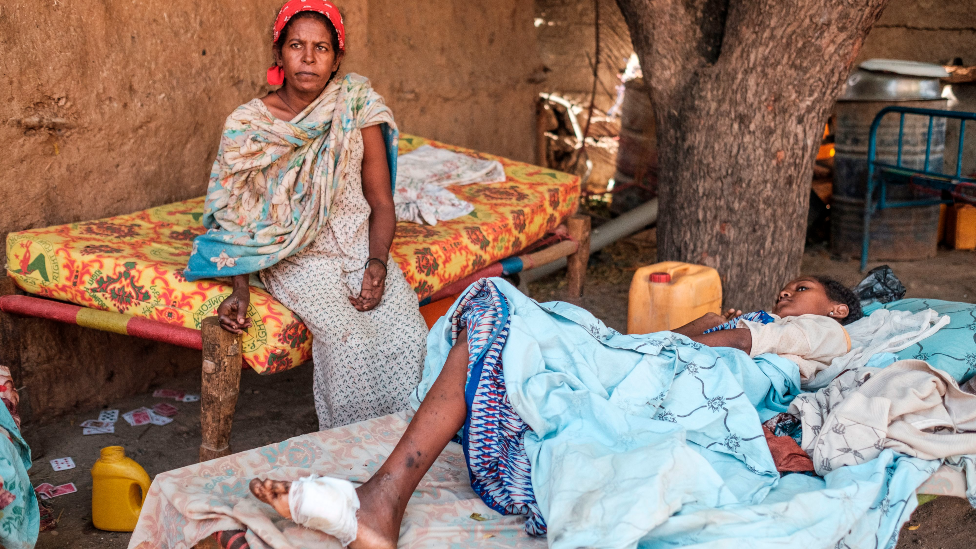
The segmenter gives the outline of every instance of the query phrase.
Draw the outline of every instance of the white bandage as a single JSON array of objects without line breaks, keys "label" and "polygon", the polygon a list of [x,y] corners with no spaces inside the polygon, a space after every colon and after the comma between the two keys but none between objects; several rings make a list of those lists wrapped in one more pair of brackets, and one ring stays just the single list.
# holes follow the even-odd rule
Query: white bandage
[{"label": "white bandage", "polygon": [[357,519],[356,514],[360,504],[355,488],[349,481],[328,477],[320,477],[314,475],[292,482],[289,493],[289,506],[293,521],[308,528],[317,530],[336,537],[342,545],[346,546],[355,541],[357,534]]}]

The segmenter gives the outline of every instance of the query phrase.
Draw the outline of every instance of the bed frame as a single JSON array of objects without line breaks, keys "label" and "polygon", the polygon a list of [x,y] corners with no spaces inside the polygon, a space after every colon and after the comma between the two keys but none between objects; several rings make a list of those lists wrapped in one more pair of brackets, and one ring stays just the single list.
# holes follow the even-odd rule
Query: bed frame
[{"label": "bed frame", "polygon": [[[964,175],[962,168],[965,150],[967,122],[976,121],[976,113],[897,106],[889,106],[879,111],[873,121],[869,136],[868,171],[863,222],[862,247],[860,270],[866,273],[871,239],[871,217],[882,209],[932,206],[942,204],[950,205],[957,202],[976,203],[976,176]],[[952,119],[960,121],[955,174],[945,174],[941,165],[936,170],[931,160],[936,119]],[[924,164],[922,168],[907,167],[903,157],[906,115],[928,118]],[[878,131],[883,119],[890,114],[899,116],[899,125],[896,160],[894,164],[877,157]],[[894,200],[888,197],[890,187],[911,187],[920,197],[908,200]]]},{"label": "bed frame", "polygon": [[[201,330],[181,327],[134,316],[98,310],[44,298],[27,295],[17,287],[11,277],[0,277],[0,362],[19,372],[22,340],[19,336],[17,317],[41,318],[196,349],[202,351],[201,414],[202,437],[198,460],[205,461],[232,454],[230,438],[240,386],[241,371],[243,367],[242,338],[221,328],[215,316],[203,320]],[[514,274],[524,269],[541,266],[563,258],[567,259],[567,286],[565,300],[578,303],[583,294],[586,266],[590,253],[590,217],[576,214],[565,219],[570,240],[559,242],[534,253],[503,260],[497,264],[454,283],[435,295],[445,296],[460,292],[474,277]]]}]

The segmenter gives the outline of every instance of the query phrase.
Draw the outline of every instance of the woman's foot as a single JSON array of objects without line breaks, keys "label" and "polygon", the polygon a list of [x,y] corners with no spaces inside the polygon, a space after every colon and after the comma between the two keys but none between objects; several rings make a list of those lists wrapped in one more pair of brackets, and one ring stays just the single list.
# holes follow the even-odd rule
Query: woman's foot
[{"label": "woman's foot", "polygon": [[357,535],[356,540],[348,546],[352,549],[395,549],[397,545],[403,514],[394,482],[387,474],[383,476],[370,478],[367,482],[356,489],[360,503],[360,507],[357,513]]},{"label": "woman's foot", "polygon": [[[402,514],[398,512],[398,502],[395,487],[390,479],[372,479],[355,490],[361,504],[357,514],[357,538],[348,546],[352,549],[394,549],[397,545]],[[249,485],[252,494],[261,501],[270,505],[284,518],[292,519],[289,503],[290,481],[263,480],[254,478]]]},{"label": "woman's foot", "polygon": [[250,483],[249,488],[253,495],[263,502],[270,505],[283,517],[287,519],[292,519],[289,503],[289,493],[291,481],[277,481],[269,479],[262,480],[255,478]]}]

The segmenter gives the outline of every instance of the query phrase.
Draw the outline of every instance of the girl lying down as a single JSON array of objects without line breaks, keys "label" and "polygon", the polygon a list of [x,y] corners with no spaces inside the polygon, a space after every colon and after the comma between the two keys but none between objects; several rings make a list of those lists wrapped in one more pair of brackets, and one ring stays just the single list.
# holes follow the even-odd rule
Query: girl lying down
[{"label": "girl lying down", "polygon": [[[780,291],[771,314],[760,311],[742,316],[709,314],[672,332],[629,337],[611,330],[581,309],[564,303],[537,304],[500,279],[483,279],[473,285],[430,333],[424,376],[413,397],[420,405],[398,444],[376,474],[359,487],[340,479],[313,476],[291,482],[253,479],[250,491],[286,518],[336,537],[342,544],[355,548],[395,547],[408,500],[441,451],[460,432],[473,489],[486,504],[502,514],[525,514],[527,534],[549,536],[550,545],[618,546],[640,539],[690,502],[718,509],[732,502],[760,503],[779,478],[765,442],[756,410],[771,388],[741,381],[756,364],[734,348],[754,357],[764,353],[780,354],[796,364],[805,378],[849,350],[850,341],[842,325],[861,317],[859,302],[851,291],[831,279],[806,277],[792,281]],[[659,467],[652,476],[633,478],[651,462]],[[658,499],[641,502],[650,493]]]}]

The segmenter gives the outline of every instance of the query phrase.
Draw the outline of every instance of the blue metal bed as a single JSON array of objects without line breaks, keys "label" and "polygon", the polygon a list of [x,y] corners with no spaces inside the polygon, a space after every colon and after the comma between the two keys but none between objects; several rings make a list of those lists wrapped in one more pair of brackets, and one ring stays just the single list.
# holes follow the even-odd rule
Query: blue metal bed
[{"label": "blue metal bed", "polygon": [[[957,201],[976,202],[976,178],[962,175],[962,165],[967,121],[976,120],[976,113],[894,106],[890,106],[881,110],[875,117],[871,127],[868,156],[868,168],[861,261],[861,272],[866,270],[869,252],[871,216],[881,209],[951,204]],[[931,169],[933,130],[936,118],[954,119],[960,121],[955,174],[953,175]],[[928,124],[925,160],[923,168],[904,167],[902,159],[905,121],[906,115],[928,116]],[[897,157],[895,165],[877,159],[877,132],[883,118],[890,114],[898,114],[900,118]],[[888,200],[888,187],[901,185],[911,187],[923,194],[931,194],[932,198],[916,198],[908,200]]]}]

